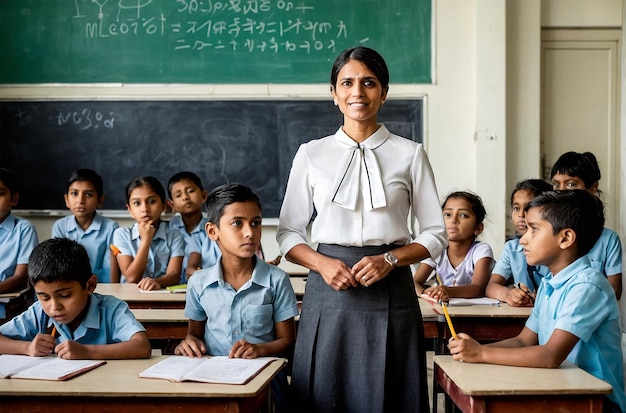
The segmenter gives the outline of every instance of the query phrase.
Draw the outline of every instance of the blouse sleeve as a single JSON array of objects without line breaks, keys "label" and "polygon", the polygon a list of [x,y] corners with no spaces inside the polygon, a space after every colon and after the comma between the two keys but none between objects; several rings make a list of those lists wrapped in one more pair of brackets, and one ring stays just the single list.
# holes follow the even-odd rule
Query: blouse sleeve
[{"label": "blouse sleeve", "polygon": [[309,180],[309,174],[308,159],[304,143],[299,148],[294,158],[291,169],[285,194],[279,217],[279,223],[277,233],[277,239],[281,253],[285,255],[294,247],[299,244],[307,243],[307,227],[313,214],[313,192]]},{"label": "blouse sleeve", "polygon": [[427,156],[422,145],[419,145],[412,162],[411,173],[412,178],[411,209],[414,216],[417,220],[419,225],[419,232],[412,241],[425,247],[429,252],[431,257],[435,257],[439,256],[447,244],[447,237],[433,172]]}]

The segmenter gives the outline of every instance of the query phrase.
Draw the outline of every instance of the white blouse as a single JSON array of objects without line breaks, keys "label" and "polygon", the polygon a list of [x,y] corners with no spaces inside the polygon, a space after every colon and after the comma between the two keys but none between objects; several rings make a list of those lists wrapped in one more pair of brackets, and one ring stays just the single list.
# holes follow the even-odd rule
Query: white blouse
[{"label": "white blouse", "polygon": [[[406,245],[411,242],[419,243],[429,251],[431,256],[439,256],[448,242],[432,170],[422,145],[405,138],[390,133],[382,124],[376,132],[359,145],[340,129],[333,135],[303,144],[299,148],[294,158],[280,214],[277,238],[281,252],[285,254],[298,244],[307,243],[307,227],[316,212],[311,228],[311,240],[316,243],[335,244],[345,246],[372,246],[388,244]],[[408,213],[419,223],[420,233],[413,238],[407,224]]]}]

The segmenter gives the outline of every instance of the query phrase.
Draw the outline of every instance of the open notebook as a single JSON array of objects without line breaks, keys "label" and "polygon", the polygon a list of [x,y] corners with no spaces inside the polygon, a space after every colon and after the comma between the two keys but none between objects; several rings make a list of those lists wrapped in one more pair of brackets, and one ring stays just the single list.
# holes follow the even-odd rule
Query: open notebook
[{"label": "open notebook", "polygon": [[170,380],[174,382],[189,381],[228,384],[244,384],[248,382],[269,364],[278,359],[274,357],[261,357],[252,359],[229,358],[224,356],[205,358],[194,358],[183,356],[170,356],[139,373],[139,378],[150,378]]},{"label": "open notebook", "polygon": [[[496,299],[485,297],[479,297],[475,298],[450,298],[450,299],[447,305],[451,307],[454,306],[487,305],[496,306],[500,306],[500,301]],[[425,300],[433,304],[440,304],[437,300],[430,297],[426,294],[421,294],[420,298]]]},{"label": "open notebook", "polygon": [[106,361],[100,360],[66,360],[55,356],[45,357],[34,357],[22,355],[6,355],[0,355],[0,377],[4,378],[27,379],[62,381],[96,368],[106,363]]}]

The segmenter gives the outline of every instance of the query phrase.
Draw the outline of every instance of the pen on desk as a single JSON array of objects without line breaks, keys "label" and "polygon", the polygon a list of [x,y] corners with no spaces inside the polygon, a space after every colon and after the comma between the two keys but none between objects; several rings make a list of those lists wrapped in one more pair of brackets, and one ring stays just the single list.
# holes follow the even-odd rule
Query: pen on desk
[{"label": "pen on desk", "polygon": [[531,301],[535,302],[534,301],[535,297],[534,296],[528,289],[523,289],[520,282],[519,282],[515,284],[515,287],[521,290],[527,295],[530,297]]},{"label": "pen on desk", "polygon": [[113,254],[113,256],[117,256],[121,251],[113,244],[111,244],[110,247],[111,251]]}]

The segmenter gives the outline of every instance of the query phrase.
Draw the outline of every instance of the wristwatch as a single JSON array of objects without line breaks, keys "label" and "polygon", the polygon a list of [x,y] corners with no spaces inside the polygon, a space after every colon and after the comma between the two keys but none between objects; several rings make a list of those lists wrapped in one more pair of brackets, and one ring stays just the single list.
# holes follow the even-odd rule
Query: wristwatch
[{"label": "wristwatch", "polygon": [[393,267],[396,267],[398,264],[398,258],[391,252],[386,252],[384,255],[384,259],[387,263]]}]

